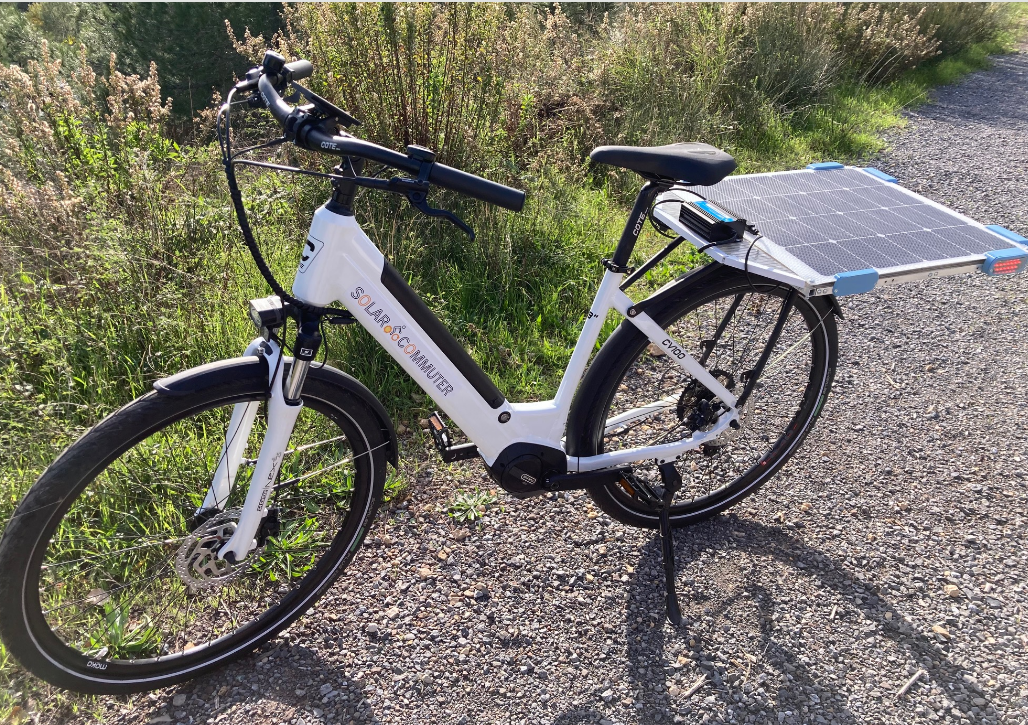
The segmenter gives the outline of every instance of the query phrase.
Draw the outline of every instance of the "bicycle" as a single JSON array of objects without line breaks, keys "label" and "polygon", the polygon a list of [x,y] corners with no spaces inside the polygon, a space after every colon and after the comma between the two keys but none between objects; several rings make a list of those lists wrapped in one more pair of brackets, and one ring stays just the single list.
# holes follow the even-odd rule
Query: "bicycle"
[{"label": "bicycle", "polygon": [[[670,621],[680,622],[674,578],[672,529],[711,517],[756,491],[780,469],[807,436],[829,394],[836,366],[838,305],[832,296],[809,296],[768,277],[713,262],[681,276],[637,303],[624,291],[681,241],[681,237],[635,271],[629,257],[659,195],[683,184],[713,185],[736,169],[732,156],[701,143],[656,147],[599,147],[592,160],[635,171],[645,180],[600,284],[554,399],[510,403],[363,231],[352,214],[358,188],[400,194],[418,211],[474,232],[451,212],[428,206],[428,191],[435,185],[517,212],[524,205],[524,192],[445,166],[427,149],[411,145],[404,154],[357,138],[345,131],[358,121],[297,82],[312,74],[311,64],[270,53],[232,89],[217,118],[225,171],[244,240],[274,294],[249,304],[258,335],[240,357],[200,366],[157,381],[149,392],[104,419],[58,457],[21,501],[0,542],[0,635],[18,661],[36,675],[62,688],[91,693],[122,693],[164,687],[193,677],[249,652],[287,627],[325,593],[358,551],[382,498],[387,465],[399,462],[396,434],[385,408],[362,383],[329,365],[316,365],[324,324],[360,324],[471,440],[457,445],[439,413],[432,416],[430,429],[444,461],[480,458],[494,481],[517,498],[584,488],[604,512],[631,526],[658,528],[662,537]],[[313,174],[332,181],[332,197],[316,211],[290,293],[279,285],[255,243],[235,176],[241,163]],[[341,157],[331,175],[240,158],[258,146],[232,151],[231,109],[241,103],[268,109],[284,129],[280,142]],[[588,363],[611,309],[625,318]],[[361,175],[368,160],[409,174],[387,179]],[[281,98],[289,87],[306,102],[294,107]],[[289,321],[296,327],[291,356],[285,353]]]}]

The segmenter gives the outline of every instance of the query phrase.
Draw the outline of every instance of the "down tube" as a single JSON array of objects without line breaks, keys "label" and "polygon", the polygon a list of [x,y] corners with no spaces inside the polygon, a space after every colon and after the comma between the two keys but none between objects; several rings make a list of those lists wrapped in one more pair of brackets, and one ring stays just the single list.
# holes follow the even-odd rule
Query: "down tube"
[{"label": "down tube", "polygon": [[[473,440],[486,462],[491,464],[499,453],[510,441],[510,430],[499,419],[513,412],[510,403],[504,399],[495,409],[442,350],[437,342],[415,320],[413,314],[390,292],[385,281],[387,262],[382,254],[351,217],[335,214],[322,207],[316,212],[308,241],[309,263],[302,263],[293,284],[293,293],[299,298],[314,304],[342,303],[369,333],[455,423]],[[352,370],[359,379],[361,370]]]}]

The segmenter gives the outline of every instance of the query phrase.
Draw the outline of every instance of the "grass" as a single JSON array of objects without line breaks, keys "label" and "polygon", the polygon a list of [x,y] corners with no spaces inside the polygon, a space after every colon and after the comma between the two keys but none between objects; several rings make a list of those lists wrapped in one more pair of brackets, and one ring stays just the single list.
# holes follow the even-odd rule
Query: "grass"
[{"label": "grass", "polygon": [[[137,190],[131,215],[98,203],[82,212],[86,232],[75,238],[59,229],[51,246],[36,243],[34,235],[16,239],[2,226],[0,309],[0,520],[6,520],[25,490],[59,451],[106,414],[149,389],[153,379],[194,365],[238,354],[254,334],[244,313],[247,299],[268,294],[239,240],[209,147],[184,148],[167,179],[147,189],[122,178],[121,187]],[[433,199],[471,222],[479,236],[474,244],[444,223],[424,221],[401,202],[364,195],[356,212],[368,232],[512,400],[544,399],[554,394],[602,272],[598,260],[613,251],[638,181],[633,174],[558,164],[554,159],[585,156],[588,138],[546,136],[541,129],[536,144],[496,160],[482,173],[530,190],[525,212],[515,215],[442,194]],[[745,130],[722,133],[715,128],[709,141],[724,140],[744,172],[794,168],[816,160],[859,161],[882,149],[882,133],[903,123],[902,110],[927,100],[930,89],[988,66],[988,55],[1008,48],[1016,38],[1008,34],[923,64],[886,85],[839,84],[808,109],[764,110]],[[281,279],[289,280],[299,255],[297,243],[326,192],[320,183],[263,175],[242,180],[262,248]],[[395,418],[413,422],[430,412],[431,401],[361,329],[343,328],[328,331],[329,360],[370,386]],[[0,722],[32,700],[45,718],[101,717],[103,700],[64,696],[22,674],[0,646]],[[682,248],[632,289],[637,298],[703,261],[693,252]],[[478,489],[457,493],[446,506],[455,521],[473,522],[496,500],[495,492]],[[103,615],[121,627],[120,647],[138,646],[145,631],[113,610]],[[405,461],[387,479],[387,499],[403,499],[412,465]],[[637,264],[664,244],[649,228],[641,237],[633,261]],[[265,563],[283,578],[293,576],[293,561],[279,557]],[[400,458],[419,455],[421,438],[415,430]],[[555,122],[547,109],[520,124]],[[1022,25],[1028,20],[1028,5],[1014,9]],[[670,127],[677,116],[665,107],[662,123]],[[515,133],[500,123],[490,134]],[[600,341],[615,327],[611,317]],[[288,535],[307,537],[302,527]],[[87,172],[81,184],[95,183]]]}]

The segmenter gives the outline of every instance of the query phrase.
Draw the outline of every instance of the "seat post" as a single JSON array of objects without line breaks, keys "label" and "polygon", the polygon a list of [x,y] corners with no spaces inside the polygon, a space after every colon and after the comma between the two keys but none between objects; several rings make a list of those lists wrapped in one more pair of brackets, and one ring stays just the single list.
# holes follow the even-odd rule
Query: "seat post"
[{"label": "seat post", "polygon": [[653,197],[667,185],[658,181],[648,180],[639,191],[631,213],[628,219],[612,260],[613,266],[627,267],[632,252],[645,222]]}]

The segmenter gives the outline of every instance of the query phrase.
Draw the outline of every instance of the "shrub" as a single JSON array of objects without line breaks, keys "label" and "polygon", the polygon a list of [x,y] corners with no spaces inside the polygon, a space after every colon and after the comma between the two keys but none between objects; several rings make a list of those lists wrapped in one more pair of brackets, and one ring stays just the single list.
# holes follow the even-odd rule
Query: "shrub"
[{"label": "shrub", "polygon": [[[361,135],[394,148],[416,143],[438,150],[449,163],[480,167],[482,153],[518,127],[520,88],[517,70],[526,62],[521,33],[530,29],[529,12],[523,8],[490,4],[458,4],[438,6],[423,3],[303,5],[285,9],[286,31],[272,40],[286,54],[310,58],[318,72],[312,85],[362,121]],[[239,40],[228,27],[237,51],[257,61],[269,42],[246,32]]]},{"label": "shrub", "polygon": [[815,3],[749,3],[742,15],[740,46],[741,59],[731,81],[741,87],[749,86],[764,100],[783,110],[790,110],[820,102],[836,81],[840,65],[840,58],[832,38],[827,31],[831,7]]},{"label": "shrub", "polygon": [[861,81],[876,84],[884,83],[924,61],[938,55],[940,42],[934,35],[936,26],[925,23],[927,9],[923,6],[910,7],[914,4],[898,4],[894,6],[875,3],[854,3],[837,6],[836,37],[841,52]]},{"label": "shrub", "polygon": [[[999,3],[940,2],[924,4],[920,22],[922,32],[929,33],[939,42],[938,49],[941,55],[950,55],[960,52],[972,45],[994,41],[1010,22],[1010,6]],[[910,3],[906,5],[917,7]]]}]

